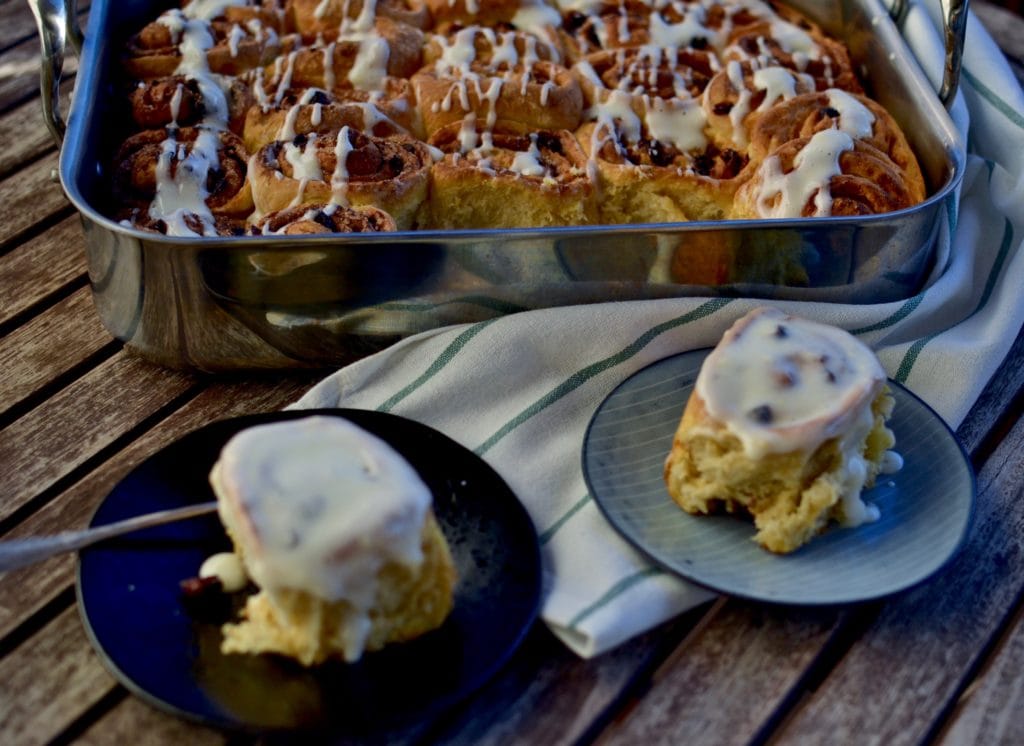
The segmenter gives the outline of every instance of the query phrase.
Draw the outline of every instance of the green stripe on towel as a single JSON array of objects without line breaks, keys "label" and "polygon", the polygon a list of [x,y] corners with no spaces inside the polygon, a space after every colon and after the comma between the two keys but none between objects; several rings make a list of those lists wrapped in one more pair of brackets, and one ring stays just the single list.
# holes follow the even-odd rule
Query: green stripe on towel
[{"label": "green stripe on towel", "polygon": [[539,543],[543,546],[549,541],[560,528],[592,499],[590,494],[586,494],[558,519],[545,531],[539,537]]},{"label": "green stripe on towel", "polygon": [[613,586],[592,604],[586,607],[570,620],[568,627],[573,629],[589,616],[596,612],[648,577],[664,574],[658,567],[649,567],[621,580]]}]

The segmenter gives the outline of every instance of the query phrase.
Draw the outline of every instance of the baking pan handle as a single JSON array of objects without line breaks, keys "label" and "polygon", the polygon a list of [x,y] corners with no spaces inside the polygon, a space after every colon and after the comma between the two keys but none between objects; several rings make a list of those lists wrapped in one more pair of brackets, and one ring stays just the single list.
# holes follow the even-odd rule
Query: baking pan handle
[{"label": "baking pan handle", "polygon": [[961,71],[962,55],[964,45],[968,13],[969,0],[950,0],[946,3],[945,32],[945,61],[943,79],[939,94],[940,101],[947,110],[952,107],[957,90]]},{"label": "baking pan handle", "polygon": [[[960,75],[968,12],[969,0],[948,0],[942,4],[946,12],[944,19],[945,44],[945,57],[943,79],[939,93],[940,101],[947,110],[952,107],[958,87]],[[888,12],[898,28],[902,29],[913,0],[893,0]]]},{"label": "baking pan handle", "polygon": [[59,87],[63,69],[66,44],[69,34],[75,47],[80,49],[81,33],[77,26],[75,12],[76,0],[27,0],[35,18],[40,37],[41,51],[40,90],[45,123],[59,146],[63,141],[65,125],[60,109],[60,98]]}]

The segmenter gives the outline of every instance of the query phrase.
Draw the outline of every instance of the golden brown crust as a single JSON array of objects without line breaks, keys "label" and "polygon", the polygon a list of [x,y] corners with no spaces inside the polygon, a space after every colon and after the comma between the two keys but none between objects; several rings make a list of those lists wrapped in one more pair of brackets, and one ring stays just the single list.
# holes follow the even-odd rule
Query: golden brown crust
[{"label": "golden brown crust", "polygon": [[578,83],[568,70],[552,63],[541,61],[528,66],[494,70],[474,63],[467,72],[458,69],[440,73],[428,67],[413,76],[412,82],[424,127],[428,137],[449,125],[461,122],[470,114],[479,122],[517,121],[524,131],[537,130],[576,129],[582,117],[583,99]]},{"label": "golden brown crust", "polygon": [[[363,0],[287,0],[285,12],[289,26],[307,39],[312,39],[325,32],[337,31],[346,19],[350,22],[360,19],[366,7]],[[423,0],[374,0],[373,9],[377,17],[384,17],[423,30],[428,29],[432,21],[429,9]]]},{"label": "golden brown crust", "polygon": [[[277,141],[262,147],[252,159],[253,196],[258,212],[263,214],[297,205],[320,204],[332,201],[347,202],[353,206],[366,205],[377,206],[392,215],[400,231],[412,227],[416,212],[426,197],[428,176],[432,160],[426,145],[408,136],[378,138],[350,130],[343,130],[337,135],[298,137],[291,144]],[[296,172],[296,164],[308,162],[316,178],[304,177]],[[338,167],[338,152],[347,153],[342,168]],[[347,145],[338,146],[343,133],[347,138]]]},{"label": "golden brown crust", "polygon": [[[835,216],[873,215],[903,209],[916,204],[915,198],[897,165],[890,160],[886,154],[864,141],[851,140],[852,147],[838,155],[839,174],[832,176],[825,185],[831,196],[828,214]],[[792,173],[797,165],[797,157],[813,138],[806,137],[789,141],[778,148],[760,165],[750,179],[741,186],[736,195],[734,217],[767,217],[783,197],[781,192],[766,183],[770,178],[769,174],[776,170],[784,176]],[[816,199],[821,191],[817,189],[808,192],[802,204],[793,206],[794,217],[810,217],[816,214]]]},{"label": "golden brown crust", "polygon": [[498,122],[494,134],[476,131],[474,137],[488,140],[479,150],[471,143],[464,154],[462,144],[468,141],[460,125],[452,125],[436,133],[430,141],[446,155],[431,169],[431,199],[428,226],[434,228],[516,227],[591,224],[597,221],[596,192],[588,172],[586,158],[572,134],[566,130],[520,134]]}]

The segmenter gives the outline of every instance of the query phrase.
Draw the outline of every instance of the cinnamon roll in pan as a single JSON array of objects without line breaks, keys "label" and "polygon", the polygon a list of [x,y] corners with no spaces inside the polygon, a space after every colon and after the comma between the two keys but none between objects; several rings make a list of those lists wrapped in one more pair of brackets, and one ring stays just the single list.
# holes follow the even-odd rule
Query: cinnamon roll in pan
[{"label": "cinnamon roll in pan", "polygon": [[331,91],[337,88],[379,89],[387,77],[409,78],[421,66],[424,35],[419,29],[384,18],[377,18],[371,30],[355,34],[353,38],[339,38],[332,40],[322,36],[312,45],[298,43],[286,53],[274,59],[264,69],[257,83],[268,96],[273,97],[277,91],[292,88],[316,87]]},{"label": "cinnamon roll in pan", "polygon": [[129,39],[123,61],[124,67],[131,77],[142,80],[168,77],[180,71],[181,64],[192,64],[190,58],[201,55],[211,72],[227,75],[236,75],[270,63],[281,50],[279,35],[273,27],[267,25],[257,16],[241,22],[231,21],[224,18],[208,21],[188,17],[182,10],[171,9],[150,23]]},{"label": "cinnamon roll in pan", "polygon": [[867,97],[835,89],[830,89],[823,92],[800,95],[772,107],[761,114],[753,128],[749,149],[752,160],[759,162],[788,141],[811,136],[824,129],[838,129],[882,151],[899,167],[913,202],[918,203],[925,198],[925,184],[918,162],[900,127],[885,109]]},{"label": "cinnamon roll in pan", "polygon": [[588,174],[586,157],[571,132],[565,130],[515,134],[509,133],[500,121],[495,131],[485,130],[466,131],[462,125],[451,125],[435,134],[430,142],[446,155],[431,168],[429,209],[425,227],[445,229],[496,227],[503,228],[595,224],[598,218],[595,186]]},{"label": "cinnamon roll in pan", "polygon": [[127,208],[149,208],[154,219],[166,218],[173,213],[201,212],[207,208],[211,214],[244,218],[253,211],[253,203],[247,170],[248,155],[240,138],[232,133],[204,127],[186,127],[143,131],[127,139],[118,150],[113,168],[113,192],[115,202]]},{"label": "cinnamon roll in pan", "polygon": [[512,67],[519,65],[529,66],[538,61],[560,62],[560,52],[556,46],[533,34],[514,30],[503,30],[475,25],[457,29],[446,34],[434,34],[429,37],[424,48],[423,63],[441,73],[456,69],[466,69],[475,62],[492,70],[503,64]]},{"label": "cinnamon roll in pan", "polygon": [[[601,221],[611,223],[652,222],[677,222],[693,220],[721,220],[730,214],[733,199],[746,158],[737,151],[719,148],[695,136],[694,131],[681,126],[673,135],[652,133],[650,124],[638,118],[627,129],[621,119],[605,119],[582,125],[576,134],[589,158],[596,163],[601,197]],[[686,120],[687,109],[683,106],[678,113],[663,112],[667,120]],[[689,102],[690,111],[699,111],[699,103]]]},{"label": "cinnamon roll in pan", "polygon": [[242,135],[246,148],[251,152],[255,152],[265,145],[276,140],[289,141],[300,135],[317,134],[335,134],[345,127],[382,137],[399,134],[409,134],[409,130],[396,122],[389,114],[400,116],[406,114],[395,107],[388,107],[386,102],[381,102],[383,109],[372,103],[340,103],[320,89],[310,88],[300,92],[294,91],[283,97],[280,103],[272,107],[252,106],[247,113]]},{"label": "cinnamon roll in pan", "polygon": [[413,227],[416,213],[427,196],[428,177],[432,160],[431,153],[425,144],[407,136],[379,138],[344,127],[337,135],[301,135],[291,142],[276,141],[261,148],[252,158],[251,175],[254,202],[259,213],[264,214],[290,207],[335,201],[353,206],[373,205],[389,213],[400,231]]},{"label": "cinnamon roll in pan", "polygon": [[588,107],[603,102],[611,91],[620,91],[629,93],[639,100],[645,98],[676,99],[699,98],[715,71],[716,61],[710,53],[698,50],[663,48],[651,45],[596,53],[578,62],[573,68],[580,82]]},{"label": "cinnamon roll in pan", "polygon": [[423,0],[331,0],[287,0],[285,12],[288,24],[305,38],[314,38],[319,34],[338,30],[345,22],[357,22],[372,14],[377,17],[383,17],[424,30],[430,27],[432,20],[429,9]]},{"label": "cinnamon roll in pan", "polygon": [[582,119],[583,97],[577,81],[565,68],[548,62],[537,62],[530,66],[495,70],[473,64],[469,70],[454,70],[441,74],[427,67],[412,77],[412,83],[424,128],[429,137],[443,128],[461,122],[469,116],[478,121],[494,122],[499,120],[519,122],[523,131],[534,130],[576,129]]},{"label": "cinnamon roll in pan", "polygon": [[[183,75],[175,75],[170,77],[138,82],[129,95],[132,118],[139,129],[155,129],[172,125],[186,126],[199,124],[212,113],[212,106],[219,106],[219,102],[207,103],[200,80]],[[227,106],[227,128],[234,132],[240,132],[246,113],[253,102],[252,91],[238,78],[225,79],[224,100]]]},{"label": "cinnamon roll in pan", "polygon": [[812,136],[789,141],[776,150],[761,163],[748,181],[739,188],[735,198],[734,217],[757,218],[781,218],[870,215],[900,210],[916,204],[915,193],[898,168],[884,152],[837,129],[825,129]]}]

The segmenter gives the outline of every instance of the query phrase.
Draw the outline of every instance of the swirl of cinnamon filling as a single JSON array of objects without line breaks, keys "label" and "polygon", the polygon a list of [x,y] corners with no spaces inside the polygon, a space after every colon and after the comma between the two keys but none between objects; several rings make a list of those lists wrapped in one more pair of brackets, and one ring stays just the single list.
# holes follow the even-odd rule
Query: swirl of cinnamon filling
[{"label": "swirl of cinnamon filling", "polygon": [[925,198],[925,184],[919,165],[900,127],[885,109],[870,99],[838,89],[830,89],[822,92],[800,95],[773,107],[760,116],[752,131],[749,151],[752,160],[761,161],[787,141],[810,137],[825,129],[838,129],[856,139],[867,143],[884,153],[899,167],[914,204]]},{"label": "swirl of cinnamon filling", "polygon": [[780,218],[870,215],[902,209],[915,204],[915,196],[898,168],[884,152],[837,129],[823,129],[812,136],[789,141],[781,146],[762,162],[751,177],[736,192],[735,217]]},{"label": "swirl of cinnamon filling", "polygon": [[499,120],[518,123],[519,132],[537,130],[574,129],[582,119],[583,99],[578,83],[568,70],[554,63],[539,61],[527,67],[520,65],[509,67],[503,63],[494,68],[478,63],[469,64],[468,69],[458,68],[442,73],[430,68],[423,69],[411,79],[425,131],[430,136],[447,126],[461,121],[469,116],[489,127]]},{"label": "swirl of cinnamon filling", "polygon": [[[247,233],[244,220],[223,215],[214,215],[212,222],[193,212],[184,212],[179,218],[190,233],[200,236],[241,236]],[[116,218],[121,224],[145,231],[167,235],[181,235],[174,233],[171,222],[166,219],[153,217],[147,209],[133,208],[118,212]]]},{"label": "swirl of cinnamon filling", "polygon": [[[197,79],[182,75],[176,75],[171,77],[138,82],[131,92],[129,98],[133,120],[140,129],[155,129],[175,124],[184,126],[198,124],[211,113],[204,98],[202,86]],[[236,78],[231,78],[224,93],[227,105],[227,126],[233,131],[240,131],[242,121],[252,102],[252,95],[248,86]]]},{"label": "swirl of cinnamon filling", "polygon": [[863,92],[846,47],[839,42],[826,36],[816,27],[803,20],[799,25],[781,20],[765,20],[737,28],[731,36],[730,43],[722,52],[722,60],[750,61],[761,67],[776,65],[809,75],[814,79],[817,89],[838,88],[857,93]]},{"label": "swirl of cinnamon filling", "polygon": [[427,179],[432,159],[427,145],[408,136],[376,137],[345,127],[336,135],[299,135],[291,142],[276,141],[263,147],[252,159],[253,198],[259,213],[267,213],[293,206],[330,202],[353,205],[374,205],[392,214],[400,231],[412,226],[416,211],[427,195]]},{"label": "swirl of cinnamon filling", "polygon": [[247,177],[248,155],[240,138],[230,132],[214,131],[204,127],[186,127],[177,129],[143,131],[128,138],[118,150],[113,168],[114,180],[114,197],[118,204],[139,208],[149,208],[153,219],[166,219],[173,214],[202,213],[243,217],[251,212],[253,205]]},{"label": "swirl of cinnamon filling", "polygon": [[236,13],[251,10],[253,15],[245,20],[229,20],[227,16],[213,20],[191,19],[181,10],[169,10],[132,36],[126,44],[124,66],[130,76],[137,79],[165,78],[175,74],[183,65],[192,66],[196,64],[193,56],[202,55],[210,72],[228,75],[235,75],[270,63],[280,52],[280,39],[274,27],[265,23],[257,9],[235,8]]},{"label": "swirl of cinnamon filling", "polygon": [[375,104],[368,101],[338,101],[335,96],[316,88],[309,88],[304,90],[291,90],[284,95],[279,103],[270,107],[252,106],[246,116],[242,137],[248,150],[254,152],[273,140],[291,141],[299,135],[336,133],[346,126],[356,130],[381,137],[399,134],[409,134],[409,130],[395,119],[409,120],[409,108],[375,97]]},{"label": "swirl of cinnamon filling", "polygon": [[573,69],[580,81],[586,102],[591,107],[605,100],[609,91],[621,91],[636,97],[656,98],[665,100],[699,98],[715,71],[716,63],[714,56],[706,52],[688,49],[669,49],[648,45],[596,53],[577,63]]},{"label": "swirl of cinnamon filling", "polygon": [[287,0],[285,12],[289,25],[305,38],[314,38],[319,34],[335,31],[347,21],[359,21],[368,17],[383,17],[421,29],[428,29],[432,20],[426,3],[421,0],[331,0]]},{"label": "swirl of cinnamon filling", "polygon": [[371,206],[347,207],[334,203],[296,206],[268,214],[255,223],[249,231],[254,235],[306,235],[326,233],[352,233],[391,232],[396,230],[394,219],[384,211]]}]

